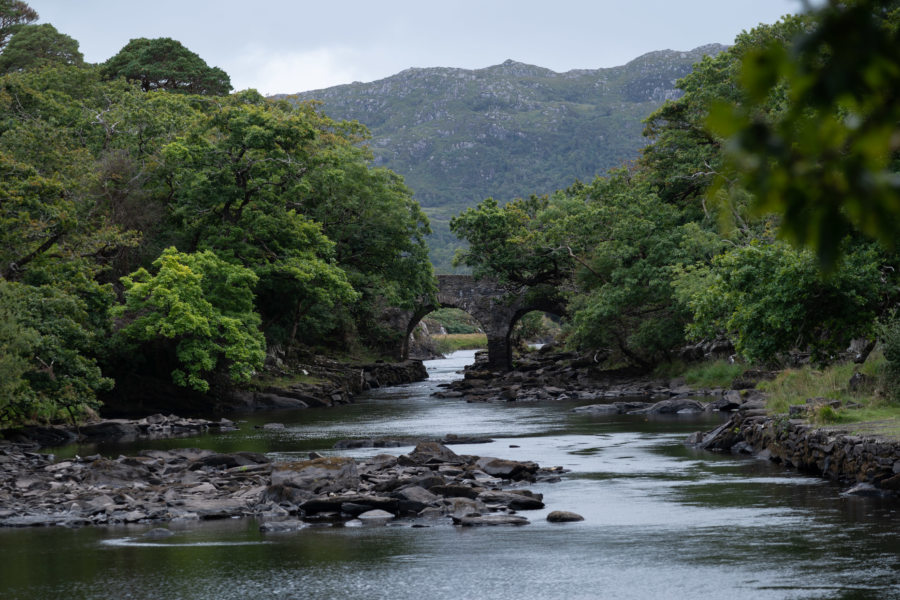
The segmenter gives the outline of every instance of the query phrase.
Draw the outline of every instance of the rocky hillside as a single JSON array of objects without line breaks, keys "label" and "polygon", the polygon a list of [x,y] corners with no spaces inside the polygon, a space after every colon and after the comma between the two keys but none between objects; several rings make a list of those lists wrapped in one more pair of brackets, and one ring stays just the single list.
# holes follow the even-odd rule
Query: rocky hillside
[{"label": "rocky hillside", "polygon": [[675,84],[703,55],[719,53],[725,46],[709,45],[685,52],[666,50],[647,54],[619,67],[561,73],[509,60],[499,65],[477,70],[449,68],[414,68],[375,82],[350,84],[298,94],[297,98],[322,100],[325,112],[334,118],[357,120],[370,128],[375,162],[402,174],[431,218],[435,234],[432,259],[440,270],[446,270],[456,242],[446,227],[451,216],[491,195],[500,201],[568,187],[575,179],[588,180],[612,167],[636,158],[643,144],[641,120],[666,100],[678,96]]}]

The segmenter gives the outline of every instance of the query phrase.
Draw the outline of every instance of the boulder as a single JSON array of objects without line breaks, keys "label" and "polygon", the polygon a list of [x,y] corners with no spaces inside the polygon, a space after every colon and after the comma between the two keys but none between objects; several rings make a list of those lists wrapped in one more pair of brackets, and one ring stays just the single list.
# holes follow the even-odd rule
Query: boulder
[{"label": "boulder", "polygon": [[482,457],[475,462],[476,466],[484,472],[494,477],[500,477],[505,479],[518,480],[534,474],[538,468],[538,464],[531,462],[521,462],[491,457]]},{"label": "boulder", "polygon": [[435,494],[448,498],[466,498],[473,499],[477,498],[478,494],[485,490],[482,488],[475,488],[468,486],[457,484],[450,485],[437,486],[429,488],[429,491]]},{"label": "boulder", "polygon": [[91,440],[98,439],[114,439],[124,437],[137,435],[139,431],[138,427],[132,422],[124,420],[107,420],[96,423],[83,425],[79,429],[82,438]]},{"label": "boulder", "polygon": [[148,467],[128,465],[106,459],[100,459],[89,464],[85,471],[84,482],[99,485],[104,485],[112,487],[128,487],[134,482],[143,482],[150,478],[150,472]]},{"label": "boulder", "polygon": [[318,494],[343,491],[357,488],[359,484],[359,477],[355,460],[348,457],[326,457],[311,460],[282,463],[274,465],[271,477],[271,484],[292,487]]},{"label": "boulder", "polygon": [[556,523],[571,522],[583,521],[584,517],[576,513],[567,511],[553,511],[547,515],[547,521]]},{"label": "boulder", "polygon": [[478,516],[489,511],[483,502],[473,499],[458,497],[455,497],[444,500],[444,510],[452,516],[459,518],[467,516]]},{"label": "boulder", "polygon": [[396,491],[392,495],[400,501],[400,511],[418,512],[438,501],[440,497],[419,486],[410,486]]},{"label": "boulder", "polygon": [[407,456],[414,464],[423,465],[441,463],[447,463],[460,464],[465,462],[460,456],[444,445],[437,442],[420,442]]},{"label": "boulder", "polygon": [[270,463],[270,459],[264,455],[260,453],[242,451],[228,454],[213,454],[202,457],[192,462],[190,469],[198,469],[203,467],[224,468],[230,468],[246,466],[251,466]]},{"label": "boulder", "polygon": [[368,510],[379,509],[394,513],[398,511],[399,501],[395,498],[352,493],[346,493],[337,495],[324,495],[307,500],[298,506],[308,515],[333,512],[342,512],[352,515],[359,514]]},{"label": "boulder", "polygon": [[179,502],[177,508],[190,513],[194,513],[202,519],[219,519],[242,515],[247,503],[239,499],[225,498],[187,497],[183,501]]},{"label": "boulder", "polygon": [[652,405],[647,402],[631,401],[620,401],[620,402],[596,404],[572,408],[572,412],[588,414],[626,414],[627,412],[642,410]]}]

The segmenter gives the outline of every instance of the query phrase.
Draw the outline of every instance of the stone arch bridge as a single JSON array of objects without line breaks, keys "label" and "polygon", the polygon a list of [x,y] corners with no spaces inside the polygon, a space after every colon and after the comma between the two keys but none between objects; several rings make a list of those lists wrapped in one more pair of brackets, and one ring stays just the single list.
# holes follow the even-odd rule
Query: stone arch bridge
[{"label": "stone arch bridge", "polygon": [[534,310],[560,315],[565,314],[565,304],[558,289],[549,285],[540,285],[517,291],[489,279],[476,279],[469,275],[438,275],[438,292],[434,302],[424,303],[411,311],[399,311],[392,316],[393,327],[404,332],[400,356],[404,359],[408,357],[408,347],[410,335],[421,319],[434,310],[447,307],[462,309],[479,322],[487,337],[489,367],[494,370],[509,370],[512,366],[512,353],[510,338],[514,326],[522,316]]}]

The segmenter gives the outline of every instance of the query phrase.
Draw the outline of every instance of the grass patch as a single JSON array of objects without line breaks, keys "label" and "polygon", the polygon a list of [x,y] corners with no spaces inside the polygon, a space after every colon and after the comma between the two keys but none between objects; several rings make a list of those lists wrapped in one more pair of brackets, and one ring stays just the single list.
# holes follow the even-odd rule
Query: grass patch
[{"label": "grass patch", "polygon": [[485,334],[481,333],[471,333],[467,334],[458,334],[436,335],[432,336],[435,346],[435,350],[441,354],[447,354],[459,350],[482,349],[487,347],[487,338]]},{"label": "grass patch", "polygon": [[[767,409],[771,414],[787,413],[791,405],[804,404],[808,398],[824,398],[840,401],[844,404],[858,404],[858,408],[821,406],[813,410],[809,420],[819,424],[848,424],[875,421],[887,423],[888,429],[894,428],[900,431],[900,404],[886,395],[885,382],[885,360],[881,354],[874,353],[862,366],[850,363],[832,365],[823,369],[816,369],[810,366],[782,371],[773,381],[761,382],[757,387],[767,393]],[[854,390],[849,389],[850,378],[857,372],[866,376],[868,383]]]},{"label": "grass patch", "polygon": [[429,313],[423,320],[435,322],[444,327],[448,334],[468,334],[480,332],[480,326],[476,320],[470,315],[460,309],[452,308],[442,308]]},{"label": "grass patch", "polygon": [[727,388],[731,387],[732,382],[746,370],[747,366],[739,363],[730,363],[724,360],[717,360],[692,367],[685,371],[683,375],[686,383],[692,387],[715,388]]},{"label": "grass patch", "polygon": [[298,384],[318,384],[328,381],[325,379],[310,375],[305,375],[297,373],[284,376],[277,376],[269,374],[264,374],[255,378],[249,383],[248,387],[260,391],[270,387],[287,387]]},{"label": "grass patch", "polygon": [[679,377],[684,378],[686,384],[698,388],[729,388],[735,378],[739,376],[747,369],[746,365],[738,363],[730,363],[724,359],[688,365],[681,361],[673,361],[659,365],[653,372],[653,376],[660,379],[671,379]]}]

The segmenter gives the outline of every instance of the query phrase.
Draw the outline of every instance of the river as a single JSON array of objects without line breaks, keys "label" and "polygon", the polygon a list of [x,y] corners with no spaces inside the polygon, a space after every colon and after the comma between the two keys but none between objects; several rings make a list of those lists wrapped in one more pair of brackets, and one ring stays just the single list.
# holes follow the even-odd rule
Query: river
[{"label": "river", "polygon": [[[439,599],[661,599],[674,598],[783,599],[787,598],[900,599],[900,543],[898,503],[843,496],[839,486],[753,458],[716,455],[687,448],[682,443],[687,434],[719,422],[706,417],[588,416],[570,413],[571,403],[479,404],[430,397],[437,384],[455,378],[474,353],[460,352],[445,360],[428,361],[429,381],[369,392],[347,407],[253,415],[236,432],[142,443],[140,448],[203,447],[220,451],[251,450],[266,452],[276,459],[303,458],[312,449],[330,455],[335,441],[346,438],[392,437],[437,437],[448,434],[493,436],[493,443],[452,447],[458,453],[528,460],[572,470],[560,482],[529,487],[543,494],[547,509],[522,513],[531,520],[530,526],[462,529],[443,521],[415,528],[402,521],[391,526],[310,528],[287,534],[260,533],[256,521],[245,519],[168,525],[177,534],[159,541],[141,536],[152,526],[25,529],[0,529],[0,598],[7,600],[94,599]],[[551,524],[544,519],[550,510],[570,510],[585,516],[583,523]],[[66,448],[63,453],[131,453],[136,445]],[[254,427],[270,421],[285,423],[285,430],[265,430]],[[340,455],[365,456],[385,450],[340,451]],[[386,451],[400,455],[412,448],[394,448]]]}]

